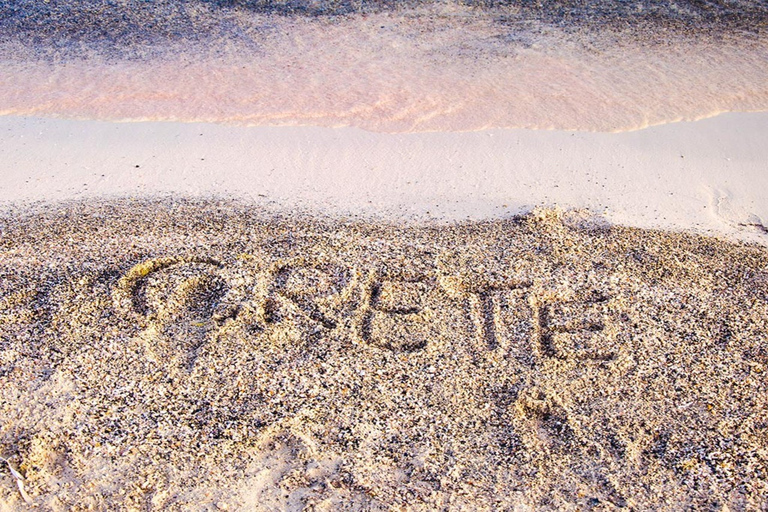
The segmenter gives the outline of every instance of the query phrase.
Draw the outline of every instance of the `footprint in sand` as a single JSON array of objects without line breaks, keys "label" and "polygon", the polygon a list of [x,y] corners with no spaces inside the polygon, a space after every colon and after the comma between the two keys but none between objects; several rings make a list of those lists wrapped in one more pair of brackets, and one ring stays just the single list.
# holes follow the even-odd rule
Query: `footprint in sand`
[{"label": "footprint in sand", "polygon": [[[542,469],[561,471],[563,478],[572,479],[576,488],[582,488],[581,495],[593,502],[607,502],[616,507],[624,507],[627,503],[626,498],[605,474],[605,464],[599,450],[594,448],[595,444],[577,426],[572,420],[568,411],[558,400],[535,387],[526,389],[520,392],[515,402],[511,405],[514,430],[520,437],[535,465]],[[567,463],[560,467],[554,465]]]}]

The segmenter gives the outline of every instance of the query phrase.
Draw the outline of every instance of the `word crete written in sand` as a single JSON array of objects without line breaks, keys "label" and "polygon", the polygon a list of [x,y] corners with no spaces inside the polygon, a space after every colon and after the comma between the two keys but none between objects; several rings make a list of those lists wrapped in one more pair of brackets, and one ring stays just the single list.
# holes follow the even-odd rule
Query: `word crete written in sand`
[{"label": "word crete written in sand", "polygon": [[171,257],[147,260],[133,267],[120,278],[112,296],[118,310],[145,329],[151,352],[159,359],[189,357],[199,346],[233,328],[258,336],[269,333],[307,340],[347,331],[355,342],[393,352],[416,352],[430,349],[430,345],[464,330],[478,350],[528,357],[601,361],[615,358],[617,324],[623,316],[619,303],[604,292],[591,288],[585,293],[562,296],[537,288],[536,279],[495,272],[449,254],[413,269],[375,265],[367,269],[353,268],[333,259],[301,257],[268,262],[251,255],[243,255],[231,266],[205,257]]},{"label": "word crete written in sand", "polygon": [[[686,235],[636,230],[542,212],[508,222],[415,228],[350,224],[342,228],[264,221],[243,214],[221,217],[208,208],[190,217],[181,210],[132,207],[93,217],[70,214],[62,221],[8,223],[0,266],[0,406],[0,453],[23,477],[26,492],[35,504],[61,500],[61,510],[97,509],[188,510],[227,504],[230,510],[678,510],[765,510],[766,504],[768,256],[763,248]],[[0,503],[23,504],[16,477],[0,473]]]}]

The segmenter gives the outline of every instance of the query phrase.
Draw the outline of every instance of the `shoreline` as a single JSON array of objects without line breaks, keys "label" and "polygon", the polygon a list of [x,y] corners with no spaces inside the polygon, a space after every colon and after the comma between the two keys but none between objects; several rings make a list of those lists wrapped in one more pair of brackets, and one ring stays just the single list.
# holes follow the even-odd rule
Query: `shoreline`
[{"label": "shoreline", "polygon": [[0,185],[0,208],[9,211],[37,202],[53,204],[62,201],[89,199],[175,197],[234,199],[281,209],[386,221],[424,220],[438,222],[505,218],[538,207],[588,209],[613,223],[644,228],[684,230],[766,245],[768,218],[768,171],[764,159],[764,141],[768,139],[768,113],[731,113],[695,122],[679,122],[627,133],[605,133],[517,130],[494,130],[464,133],[380,134],[353,128],[286,127],[243,127],[196,123],[117,123],[0,116],[0,154],[4,179]]}]

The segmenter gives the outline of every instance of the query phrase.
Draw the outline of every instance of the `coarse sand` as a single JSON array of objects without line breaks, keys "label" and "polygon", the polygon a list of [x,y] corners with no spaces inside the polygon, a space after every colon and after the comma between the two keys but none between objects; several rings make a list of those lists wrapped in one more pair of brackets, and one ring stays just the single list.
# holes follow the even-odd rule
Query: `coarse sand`
[{"label": "coarse sand", "polygon": [[614,226],[583,211],[536,210],[525,216],[482,222],[448,224],[367,222],[263,211],[243,203],[170,199],[49,204],[0,218],[0,457],[0,511],[38,505],[40,510],[550,510],[554,509],[759,510],[768,508],[768,248],[693,235]]}]

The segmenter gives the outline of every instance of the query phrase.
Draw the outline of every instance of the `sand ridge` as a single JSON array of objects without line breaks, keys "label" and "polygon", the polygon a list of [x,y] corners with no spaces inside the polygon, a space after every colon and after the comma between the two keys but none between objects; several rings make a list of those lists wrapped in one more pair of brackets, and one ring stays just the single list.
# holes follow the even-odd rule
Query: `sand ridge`
[{"label": "sand ridge", "polygon": [[[757,509],[766,507],[766,451],[768,255],[765,248],[694,236],[612,226],[585,213],[544,210],[506,220],[448,225],[362,223],[336,218],[314,220],[298,215],[269,215],[239,203],[169,200],[72,203],[26,215],[5,215],[0,224],[0,394],[0,453],[23,477],[31,501],[50,509],[340,509],[372,510],[560,508]],[[10,511],[22,502],[12,473],[0,472],[0,504]]]}]

